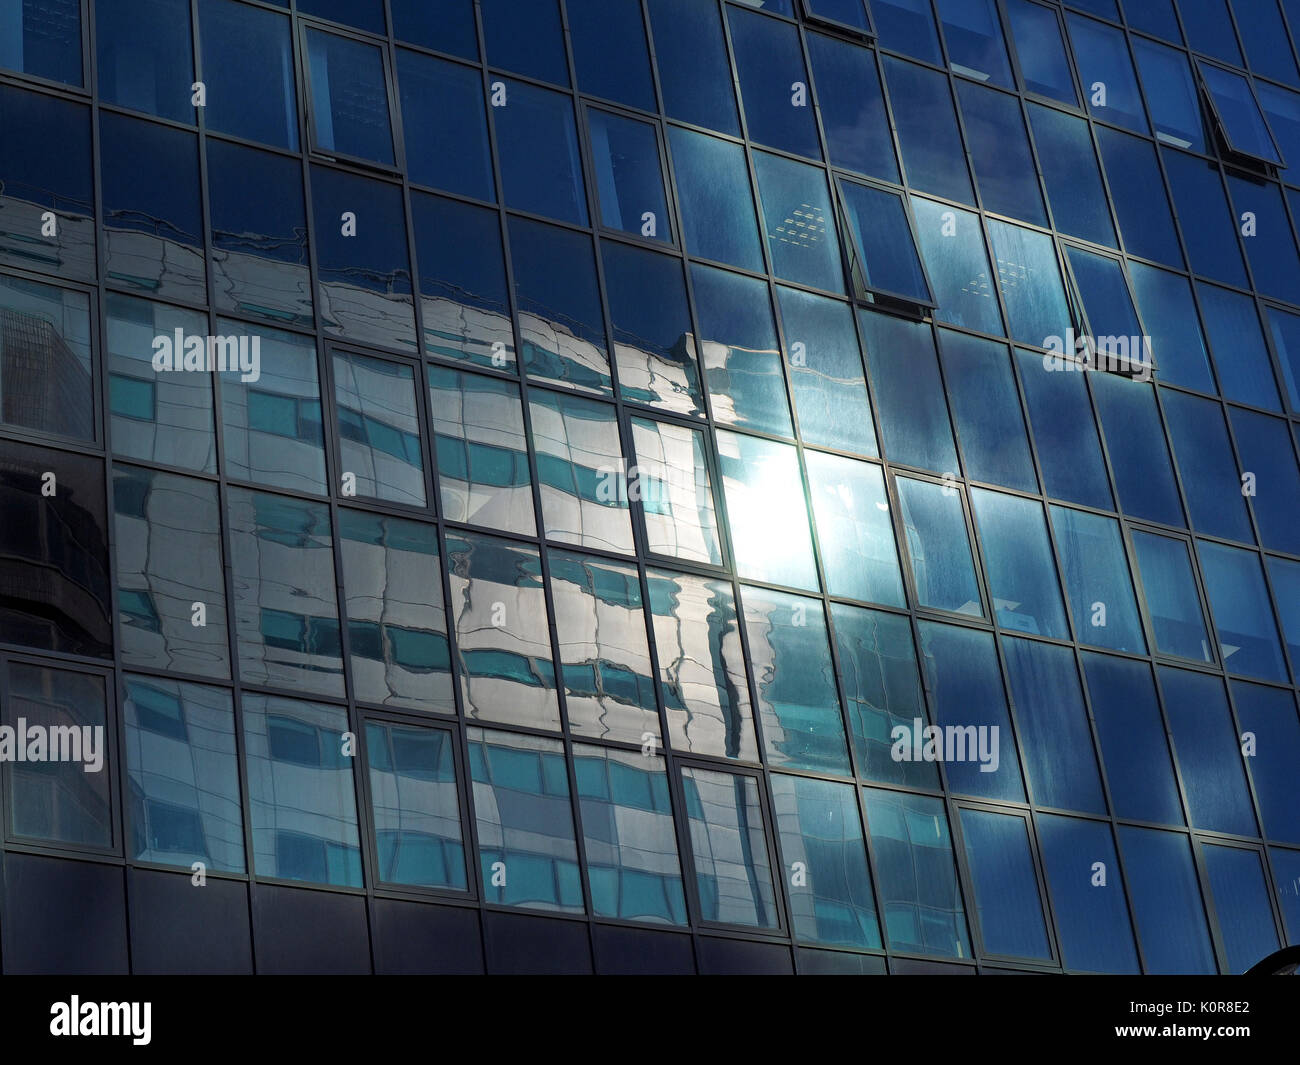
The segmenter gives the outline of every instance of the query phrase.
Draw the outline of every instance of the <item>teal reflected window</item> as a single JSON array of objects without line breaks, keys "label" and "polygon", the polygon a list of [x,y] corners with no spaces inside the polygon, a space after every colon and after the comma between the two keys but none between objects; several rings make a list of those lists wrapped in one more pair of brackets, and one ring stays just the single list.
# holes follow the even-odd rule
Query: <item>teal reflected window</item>
[{"label": "teal reflected window", "polygon": [[1281,947],[1269,897],[1270,893],[1261,862],[1262,853],[1255,849],[1203,844],[1201,848],[1226,955],[1227,971],[1232,974],[1243,973]]},{"label": "teal reflected window", "polygon": [[1212,973],[1216,971],[1213,948],[1207,928],[1204,908],[1187,835],[1122,825],[1118,830],[1125,871],[1147,974]]},{"label": "teal reflected window", "polygon": [[1170,525],[1184,526],[1183,512],[1153,387],[1112,373],[1089,373],[1088,378],[1108,448],[1113,456],[1112,467],[1121,508],[1131,516]]},{"label": "teal reflected window", "polygon": [[1132,540],[1137,557],[1139,573],[1158,652],[1205,662],[1214,662],[1207,634],[1190,562],[1186,541],[1133,529]]},{"label": "teal reflected window", "polygon": [[669,141],[675,174],[686,249],[692,256],[714,260],[757,271],[764,270],[762,253],[744,149],[740,145],[674,126],[669,126]]},{"label": "teal reflected window", "polygon": [[1120,526],[1113,518],[1053,505],[1049,509],[1077,638],[1083,644],[1139,654],[1147,653],[1136,604]]},{"label": "teal reflected window", "polygon": [[983,617],[980,594],[977,587],[960,488],[900,477],[896,480],[902,513],[902,519],[917,601],[920,606],[952,611],[976,617]]},{"label": "teal reflected window", "polygon": [[894,297],[927,306],[933,306],[933,298],[919,258],[905,204],[900,193],[841,178],[839,186],[845,207],[851,254],[849,273],[858,298],[869,299],[875,294]]},{"label": "teal reflected window", "polygon": [[1041,347],[1049,347],[1049,338],[1061,338],[1075,322],[1063,286],[1055,245],[1049,235],[990,219],[989,226],[1001,293],[1007,309],[1012,337],[1020,342]]},{"label": "teal reflected window", "polygon": [[558,739],[467,729],[471,778],[485,901],[541,910],[580,914],[585,912],[564,746]]},{"label": "teal reflected window", "polygon": [[814,516],[828,591],[833,595],[901,607],[906,605],[883,474],[879,466],[819,452],[805,451]]},{"label": "teal reflected window", "polygon": [[609,228],[671,243],[673,239],[671,216],[667,205],[657,132],[654,125],[590,107],[587,114],[602,223]]},{"label": "teal reflected window", "polygon": [[1003,334],[1002,320],[993,289],[992,276],[979,215],[912,195],[911,202],[915,213],[920,244],[937,305],[935,318],[945,323],[996,335]]},{"label": "teal reflected window", "polygon": [[686,426],[644,418],[633,418],[631,424],[637,464],[635,482],[640,500],[648,551],[720,566],[722,559],[706,440],[703,432]]},{"label": "teal reflected window", "polygon": [[1038,502],[979,488],[971,488],[973,510],[977,518],[990,589],[997,618],[1003,627],[1017,631],[1068,639],[1069,632],[1042,507]]},{"label": "teal reflected window", "polygon": [[822,169],[763,152],[754,152],[753,160],[773,273],[782,279],[836,293],[844,293],[844,277],[829,184]]},{"label": "teal reflected window", "polygon": [[791,876],[790,896],[795,936],[803,942],[867,949],[880,949],[881,942],[858,805],[853,787],[820,780],[775,774],[771,778],[773,805],[784,870],[802,873]]},{"label": "teal reflected window", "polygon": [[1280,645],[1259,555],[1254,552],[1205,540],[1197,540],[1197,550],[1205,576],[1206,589],[1225,667],[1229,672],[1271,680],[1287,682],[1287,670]]},{"label": "teal reflected window", "polygon": [[973,887],[975,909],[982,947],[986,953],[1047,960],[1052,958],[1026,819],[1022,816],[1001,814],[985,810],[962,808],[959,815],[960,827]]},{"label": "teal reflected window", "polygon": [[335,351],[333,361],[341,466],[345,476],[353,474],[352,494],[424,508],[426,501],[425,478],[414,368],[409,364]]},{"label": "teal reflected window", "polygon": [[1233,681],[1231,687],[1242,735],[1249,733],[1254,736],[1253,754],[1245,758],[1259,804],[1265,834],[1267,838],[1300,844],[1300,804],[1295,804],[1292,784],[1295,766],[1300,763],[1300,719],[1297,715],[1294,693],[1283,689]]}]

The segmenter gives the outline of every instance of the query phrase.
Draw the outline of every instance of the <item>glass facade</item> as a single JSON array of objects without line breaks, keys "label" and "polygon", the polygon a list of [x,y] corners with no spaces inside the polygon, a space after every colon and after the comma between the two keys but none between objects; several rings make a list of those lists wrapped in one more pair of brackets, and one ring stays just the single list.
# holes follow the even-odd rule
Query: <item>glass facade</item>
[{"label": "glass facade", "polygon": [[[775,971],[907,972],[930,962],[965,971],[1236,973],[1299,936],[1300,825],[1290,783],[1300,765],[1300,65],[1300,5],[1261,0],[1181,5],[1040,0],[452,0],[0,3],[0,722],[101,735],[97,768],[2,761],[6,908],[71,866],[118,878],[95,902],[99,956],[128,967],[212,968],[183,943],[143,948],[142,898],[246,946],[229,967],[275,971],[297,912],[351,927],[322,966],[379,971],[612,971],[622,965],[721,972],[748,950]],[[6,942],[4,967],[41,967]]]}]

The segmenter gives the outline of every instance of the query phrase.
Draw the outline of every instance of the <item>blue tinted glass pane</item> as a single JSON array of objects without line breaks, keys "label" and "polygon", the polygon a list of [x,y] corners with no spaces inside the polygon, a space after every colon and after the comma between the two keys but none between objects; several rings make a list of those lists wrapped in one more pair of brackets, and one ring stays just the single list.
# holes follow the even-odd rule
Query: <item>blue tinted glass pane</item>
[{"label": "blue tinted glass pane", "polygon": [[1205,576],[1207,593],[1226,668],[1231,672],[1285,682],[1287,673],[1269,600],[1259,556],[1252,552],[1204,540],[1198,540],[1198,550]]},{"label": "blue tinted glass pane", "polygon": [[919,605],[981,617],[983,613],[976,583],[960,493],[957,489],[929,482],[898,478],[897,485],[902,511],[902,519]]},{"label": "blue tinted glass pane", "polygon": [[1125,15],[1128,25],[1135,29],[1181,44],[1182,37],[1173,6],[1173,0],[1125,0]]},{"label": "blue tinted glass pane", "polygon": [[1158,368],[1162,380],[1211,393],[1215,391],[1210,371],[1205,342],[1199,326],[1190,285],[1186,278],[1130,260],[1130,272],[1147,334],[1150,338],[1151,356]]},{"label": "blue tinted glass pane", "polygon": [[927,0],[873,0],[871,5],[880,45],[938,65],[942,63],[933,16]]},{"label": "blue tinted glass pane", "polygon": [[753,587],[742,588],[752,671],[767,760],[772,765],[840,775],[849,775],[848,755],[824,612],[820,601]]},{"label": "blue tinted glass pane", "polygon": [[665,111],[670,116],[683,121],[738,135],[740,131],[732,78],[728,66],[725,41],[718,10],[715,5],[699,3],[695,0],[649,0],[648,4]]},{"label": "blue tinted glass pane", "polygon": [[[789,358],[788,363],[802,440],[875,457],[877,452],[873,421],[867,394],[865,376],[851,309],[847,304],[778,285],[777,294]],[[625,397],[628,392],[621,375],[620,380]]]},{"label": "blue tinted glass pane", "polygon": [[1122,508],[1131,515],[1171,525],[1184,525],[1183,515],[1152,387],[1108,373],[1088,374],[1102,427],[1110,450],[1116,457],[1112,465]]},{"label": "blue tinted glass pane", "polygon": [[749,136],[756,142],[797,154],[820,159],[821,155],[812,105],[796,27],[734,6],[728,8],[731,37]]},{"label": "blue tinted glass pane", "polygon": [[1090,652],[1083,655],[1084,670],[1115,814],[1121,818],[1180,825],[1185,822],[1150,667],[1144,663]]},{"label": "blue tinted glass pane", "polygon": [[557,84],[567,86],[569,82],[563,34],[557,0],[481,0],[480,4],[488,65]]},{"label": "blue tinted glass pane", "polygon": [[1194,527],[1217,536],[1248,542],[1254,541],[1242,491],[1242,484],[1232,452],[1220,405],[1213,401],[1162,388],[1161,393],[1175,455],[1179,466]]},{"label": "blue tinted glass pane", "polygon": [[1208,662],[1213,662],[1186,546],[1183,541],[1134,530],[1132,535],[1145,599],[1150,613],[1157,649],[1161,652]]},{"label": "blue tinted glass pane", "polygon": [[805,454],[822,563],[829,592],[833,595],[902,607],[906,606],[883,476],[879,466],[809,450]]},{"label": "blue tinted glass pane", "polygon": [[940,73],[890,57],[885,57],[884,65],[903,162],[909,182],[915,188],[966,203],[973,203],[973,195],[947,78]]},{"label": "blue tinted glass pane", "polygon": [[1081,119],[1037,104],[1028,104],[1029,115],[1044,180],[1056,228],[1063,232],[1112,247],[1116,246],[1115,235],[1087,123]]},{"label": "blue tinted glass pane", "polygon": [[912,195],[911,202],[915,216],[922,252],[938,306],[934,316],[943,322],[997,335],[1003,332],[1001,316],[990,281],[990,269],[979,216],[970,212],[950,208],[946,205]]},{"label": "blue tinted glass pane", "polygon": [[1008,88],[1012,87],[1011,73],[996,6],[993,0],[936,0],[936,6],[941,21],[951,69],[955,72]]},{"label": "blue tinted glass pane", "polygon": [[639,0],[567,0],[566,6],[579,88],[584,93],[607,98],[649,111],[657,110],[650,74],[645,32]]},{"label": "blue tinted glass pane", "polygon": [[1166,832],[1120,825],[1119,836],[1132,903],[1147,972],[1151,974],[1212,973],[1216,971],[1213,948],[1206,928],[1205,914],[1187,837]]},{"label": "blue tinted glass pane", "polygon": [[1273,916],[1268,887],[1261,864],[1260,851],[1206,844],[1202,850],[1214,905],[1223,939],[1229,973],[1239,975],[1281,947]]},{"label": "blue tinted glass pane", "polygon": [[1275,592],[1277,605],[1291,660],[1300,668],[1300,563],[1268,556],[1268,571]]},{"label": "blue tinted glass pane", "polygon": [[1221,678],[1160,666],[1159,672],[1174,748],[1187,796],[1192,827],[1251,836],[1256,835],[1256,825],[1242,763],[1242,755]]},{"label": "blue tinted glass pane", "polygon": [[1115,0],[1068,0],[1069,6],[1116,21],[1120,20]]},{"label": "blue tinted glass pane", "polygon": [[897,296],[924,304],[932,303],[932,296],[923,271],[902,197],[894,192],[845,180],[839,183],[846,210],[851,252],[850,272],[857,296],[868,297],[873,292]]},{"label": "blue tinted glass pane", "polygon": [[1232,681],[1231,686],[1241,730],[1254,735],[1254,753],[1246,759],[1259,803],[1265,834],[1272,839],[1300,844],[1300,804],[1295,804],[1293,788],[1294,768],[1300,761],[1300,719],[1297,715],[1294,694],[1285,690]]},{"label": "blue tinted glass pane", "polygon": [[1251,502],[1260,532],[1260,540],[1265,547],[1300,555],[1300,476],[1286,423],[1254,412],[1230,408],[1230,419],[1240,457],[1242,472],[1254,474],[1254,492]]},{"label": "blue tinted glass pane", "polygon": [[187,6],[155,0],[120,0],[116,3],[97,6],[95,32],[100,99],[104,102],[191,124],[195,117],[190,97],[193,72],[190,12]]},{"label": "blue tinted glass pane", "polygon": [[686,249],[693,256],[717,260],[757,271],[764,269],[744,150],[741,146],[672,126],[669,133]]},{"label": "blue tinted glass pane", "polygon": [[1145,653],[1146,647],[1136,606],[1120,528],[1112,518],[1052,505],[1050,513],[1078,639],[1084,644],[1140,654]]},{"label": "blue tinted glass pane", "polygon": [[1295,183],[1300,165],[1300,95],[1265,82],[1255,82],[1256,93],[1266,117],[1275,142],[1284,159],[1289,161],[1283,175],[1285,180]]},{"label": "blue tinted glass pane", "polygon": [[1181,269],[1184,264],[1154,148],[1149,142],[1103,126],[1096,126],[1099,145],[1126,250],[1131,254],[1159,261]]},{"label": "blue tinted glass pane", "polygon": [[867,821],[875,856],[887,942],[892,949],[968,959],[972,954],[943,801],[937,798],[896,793],[866,788]]},{"label": "blue tinted glass pane", "polygon": [[382,0],[300,0],[299,9],[304,13],[357,27],[378,35],[384,35],[386,31]]},{"label": "blue tinted glass pane", "polygon": [[478,60],[478,47],[473,5],[473,0],[390,0],[394,32],[397,39],[474,60]]},{"label": "blue tinted glass pane", "polygon": [[[1070,35],[1089,110],[1094,117],[1144,133],[1149,132],[1125,37],[1122,31],[1095,21],[1071,14],[1066,16]],[[1097,92],[1098,83],[1103,87],[1103,92]]]},{"label": "blue tinted glass pane", "polygon": [[1235,66],[1243,66],[1226,0],[1176,0],[1190,45],[1194,50],[1215,56]]},{"label": "blue tinted glass pane", "polygon": [[586,226],[588,218],[577,137],[570,97],[519,82],[506,82],[507,106],[492,108],[495,121],[504,195],[507,206]]},{"label": "blue tinted glass pane", "polygon": [[834,165],[897,182],[898,170],[878,72],[873,51],[819,34],[807,34],[811,63],[818,90],[818,99],[830,160]]},{"label": "blue tinted glass pane", "polygon": [[790,888],[795,935],[803,941],[863,948],[880,948],[881,942],[857,803],[852,786],[778,774],[771,777],[773,805],[785,868],[801,866],[806,875]]},{"label": "blue tinted glass pane", "polygon": [[993,954],[1049,959],[1052,953],[1048,941],[1036,873],[1025,820],[1021,816],[999,814],[984,810],[961,809],[960,826],[974,891],[977,917],[984,951]]},{"label": "blue tinted glass pane", "polygon": [[1222,393],[1227,398],[1275,410],[1280,410],[1277,386],[1255,303],[1251,297],[1198,282],[1196,286]]},{"label": "blue tinted glass pane", "polygon": [[721,470],[731,529],[737,572],[744,578],[814,590],[818,587],[802,479],[794,447],[719,429],[717,435]]},{"label": "blue tinted glass pane", "polygon": [[715,420],[787,436],[793,435],[782,365],[767,283],[710,267],[695,265],[690,268],[700,326],[700,345],[706,383],[713,400]]},{"label": "blue tinted glass pane", "polygon": [[1017,351],[1017,361],[1042,474],[1048,495],[1089,506],[1111,510],[1113,502],[1083,372],[1064,372],[1052,368],[1052,356],[1042,356],[1026,351]]},{"label": "blue tinted glass pane", "polygon": [[1005,345],[944,329],[939,334],[945,383],[965,462],[967,476],[974,480],[996,483],[1030,492],[1038,490],[1014,376]]},{"label": "blue tinted glass pane", "polygon": [[1120,261],[1069,246],[1067,254],[1089,324],[1092,338],[1101,357],[1109,354],[1130,363],[1148,362],[1142,332]]},{"label": "blue tinted glass pane", "polygon": [[836,21],[868,33],[871,27],[867,17],[863,0],[805,0],[804,6],[810,16]]},{"label": "blue tinted glass pane", "polygon": [[1259,74],[1296,84],[1300,79],[1287,39],[1286,28],[1275,0],[1234,0],[1236,23],[1244,45],[1251,68]]},{"label": "blue tinted glass pane", "polygon": [[[439,60],[402,49],[397,52],[397,73],[399,82],[407,166],[411,181],[490,201],[495,198],[481,75],[477,69]],[[437,101],[438,121],[428,121],[428,110]]]},{"label": "blue tinted glass pane", "polygon": [[1178,152],[1165,150],[1163,154],[1176,210],[1181,219],[1196,219],[1196,225],[1183,225],[1183,234],[1193,272],[1241,287],[1248,287],[1236,234],[1236,224],[1223,192],[1218,165]]},{"label": "blue tinted glass pane", "polygon": [[390,166],[394,164],[393,137],[389,114],[383,53],[379,47],[310,28],[307,32],[308,78],[312,105],[310,111],[315,144],[320,150],[366,159]]},{"label": "blue tinted glass pane", "polygon": [[957,470],[957,458],[945,405],[931,326],[873,312],[861,310],[858,315],[867,355],[867,363],[876,398],[886,456],[892,461],[943,472]]},{"label": "blue tinted glass pane", "polygon": [[1193,78],[1185,54],[1157,43],[1133,37],[1133,44],[1152,121],[1159,140],[1177,147],[1206,151],[1205,121],[1201,110],[1199,92]]},{"label": "blue tinted glass pane", "polygon": [[957,90],[973,165],[983,204],[987,210],[1023,219],[1042,226],[1048,225],[1019,102],[1016,97],[994,91],[964,80],[958,80]]},{"label": "blue tinted glass pane", "polygon": [[602,224],[636,235],[672,242],[672,227],[665,194],[657,133],[652,125],[591,108],[587,112]]},{"label": "blue tinted glass pane", "polygon": [[1300,411],[1300,316],[1269,307],[1267,314],[1280,368],[1285,382],[1289,404],[1292,410]]},{"label": "blue tinted glass pane", "polygon": [[1229,175],[1228,183],[1237,218],[1246,220],[1241,225],[1255,288],[1262,294],[1295,303],[1300,302],[1300,258],[1289,226],[1279,186]]},{"label": "blue tinted glass pane", "polygon": [[1007,0],[1007,11],[1010,21],[1013,41],[1018,55],[1024,86],[1027,91],[1056,99],[1072,105],[1077,103],[1077,97],[1056,14],[1050,9],[1029,0]]},{"label": "blue tinted glass pane", "polygon": [[922,760],[903,760],[892,757],[895,728],[902,726],[910,735],[918,718],[923,729],[927,722],[910,623],[906,617],[839,604],[832,604],[831,613],[836,642],[839,673],[843,682],[860,774],[868,779],[920,787],[937,788],[938,777],[935,763]]},{"label": "blue tinted glass pane", "polygon": [[753,159],[773,272],[777,277],[832,292],[844,293],[844,277],[829,188],[824,170],[762,152],[754,152]]},{"label": "blue tinted glass pane", "polygon": [[1287,943],[1300,946],[1300,852],[1274,848],[1269,849],[1270,860],[1273,871],[1274,889],[1284,916],[1284,921],[1287,932]]},{"label": "blue tinted glass pane", "polygon": [[[1099,973],[1138,973],[1138,962],[1113,840],[1107,824],[1045,814],[1039,814],[1036,822],[1066,968]],[[1099,861],[1107,872],[1104,885],[1097,885],[1095,865]]]},{"label": "blue tinted glass pane", "polygon": [[[919,625],[923,666],[934,709],[934,725],[943,731],[942,745],[925,758],[942,758],[951,790],[1017,802],[1025,798],[993,636],[986,632],[923,621]],[[916,734],[923,721],[901,733],[896,725],[895,757],[916,759],[924,755],[923,737]]]},{"label": "blue tinted glass pane", "polygon": [[1037,502],[973,487],[972,501],[977,519],[996,613],[1001,624],[1008,629],[1068,639],[1068,628],[1042,509]]},{"label": "blue tinted glass pane", "polygon": [[80,0],[49,0],[37,5],[18,0],[6,0],[0,8],[0,67],[78,86],[82,85],[82,37]]},{"label": "blue tinted glass pane", "polygon": [[1021,744],[1034,801],[1042,805],[1105,815],[1106,807],[1093,750],[1087,710],[1081,693],[1075,658],[1070,649],[1045,643],[1004,637],[1002,641]]}]

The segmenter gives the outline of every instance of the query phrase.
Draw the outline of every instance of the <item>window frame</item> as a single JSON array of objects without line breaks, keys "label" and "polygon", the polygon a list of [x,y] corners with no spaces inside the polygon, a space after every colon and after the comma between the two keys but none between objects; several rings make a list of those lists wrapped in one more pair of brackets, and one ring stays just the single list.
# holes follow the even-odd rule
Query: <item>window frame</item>
[{"label": "window frame", "polygon": [[[1258,96],[1252,75],[1239,72],[1198,55],[1193,55],[1194,76],[1200,91],[1202,108],[1207,109],[1220,147],[1226,156],[1253,161],[1270,168],[1285,169],[1288,165],[1269,123]],[[1258,116],[1276,155],[1276,159],[1271,159],[1240,148],[1235,142],[1218,104],[1218,99],[1205,72],[1206,67],[1228,76],[1241,78],[1249,91]]]},{"label": "window frame", "polygon": [[819,0],[800,0],[798,6],[805,22],[816,26],[828,28],[860,41],[875,41],[877,36],[874,20],[869,5],[861,0],[857,0],[864,11],[867,28],[855,26],[815,10]]},{"label": "window frame", "polygon": [[[832,193],[838,222],[845,236],[841,243],[841,255],[849,297],[854,305],[886,310],[893,308],[908,309],[913,315],[924,316],[926,311],[935,311],[939,306],[918,238],[916,221],[908,195],[885,183],[832,168],[830,176],[835,186]],[[912,247],[929,298],[923,301],[911,296],[864,284],[859,281],[861,270],[859,263],[867,261],[857,227],[853,222],[844,188],[845,183],[857,185],[894,197],[898,202],[907,225]]]},{"label": "window frame", "polygon": [[[613,236],[630,243],[662,252],[667,248],[683,252],[684,240],[677,223],[680,215],[669,165],[667,139],[663,118],[632,110],[625,106],[579,95],[576,99],[579,123],[579,153],[588,192],[591,227],[599,238]],[[663,237],[644,237],[639,233],[613,227],[604,222],[605,207],[601,199],[596,153],[591,132],[589,113],[593,110],[601,111],[619,119],[636,122],[653,128],[667,218],[660,220],[667,231]],[[599,245],[596,258],[600,258]]]},{"label": "window frame", "polygon": [[[1069,253],[1073,250],[1111,262],[1119,269],[1140,333],[1140,339],[1148,336],[1127,264],[1127,256],[1115,251],[1103,251],[1099,245],[1085,245],[1079,238],[1070,239],[1063,236],[1058,239],[1058,254],[1063,267],[1062,279],[1066,289],[1067,300],[1078,324],[1086,329],[1086,335],[1094,341],[1098,336],[1088,315],[1085,301]],[[1153,351],[1148,351],[1144,340],[1142,358],[1135,358],[1131,355],[1121,362],[1114,354],[1103,356],[1099,350],[1095,352],[1094,365],[1088,369],[1144,381],[1154,380],[1159,368]],[[1061,357],[1072,357],[1074,353],[1067,352]]]}]

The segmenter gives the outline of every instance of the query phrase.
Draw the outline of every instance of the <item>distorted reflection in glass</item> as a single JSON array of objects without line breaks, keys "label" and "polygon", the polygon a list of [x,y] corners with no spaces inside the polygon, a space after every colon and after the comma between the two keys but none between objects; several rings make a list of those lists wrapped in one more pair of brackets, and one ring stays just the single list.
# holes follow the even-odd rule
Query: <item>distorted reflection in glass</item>
[{"label": "distorted reflection in glass", "polygon": [[346,352],[334,352],[333,362],[342,477],[355,474],[355,495],[424,507],[426,502],[425,481],[413,366]]},{"label": "distorted reflection in glass", "polygon": [[636,455],[636,482],[646,529],[647,549],[653,553],[670,555],[687,560],[719,565],[722,561],[705,437],[700,431],[673,423],[635,417],[632,421],[632,434]]}]

